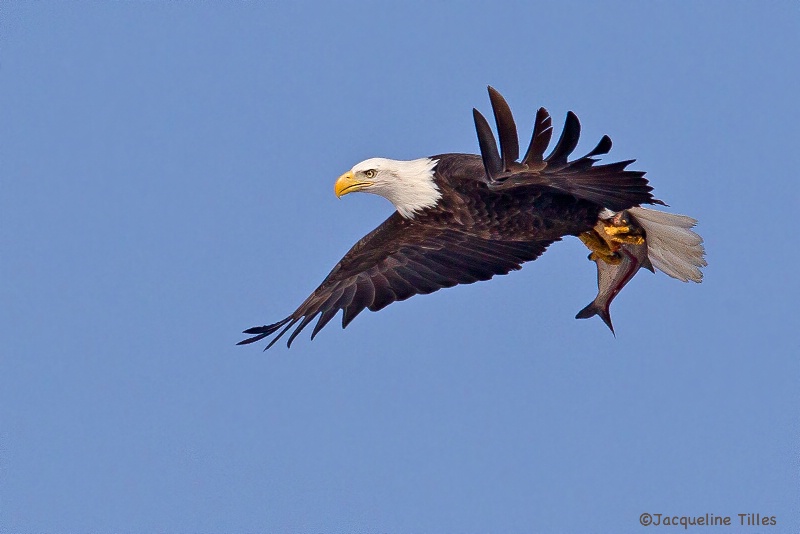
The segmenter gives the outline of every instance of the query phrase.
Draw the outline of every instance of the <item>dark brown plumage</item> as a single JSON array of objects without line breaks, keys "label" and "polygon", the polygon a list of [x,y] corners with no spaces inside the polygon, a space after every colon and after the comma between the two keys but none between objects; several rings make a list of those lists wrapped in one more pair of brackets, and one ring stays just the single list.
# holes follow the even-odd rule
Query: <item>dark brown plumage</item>
[{"label": "dark brown plumage", "polygon": [[342,326],[347,326],[364,308],[376,312],[391,303],[459,284],[468,284],[519,269],[523,263],[536,259],[550,244],[566,235],[576,235],[591,229],[597,222],[599,213],[605,208],[617,211],[644,204],[662,203],[653,197],[644,173],[625,169],[634,160],[597,166],[595,156],[608,153],[612,142],[606,135],[590,153],[571,162],[567,159],[577,145],[580,132],[580,123],[573,113],[568,113],[564,129],[553,151],[545,158],[544,153],[552,134],[551,118],[544,108],[538,110],[530,144],[521,162],[516,127],[508,105],[499,93],[489,87],[500,143],[499,151],[488,122],[477,110],[473,110],[482,155],[448,154],[431,157],[438,162],[432,178],[442,196],[436,204],[408,218],[396,212],[352,247],[321,284],[291,315],[274,324],[250,328],[244,332],[253,336],[239,343],[252,343],[278,332],[266,348],[271,346],[292,327],[296,327],[288,339],[287,346],[314,319],[318,317],[311,339],[342,309]]}]

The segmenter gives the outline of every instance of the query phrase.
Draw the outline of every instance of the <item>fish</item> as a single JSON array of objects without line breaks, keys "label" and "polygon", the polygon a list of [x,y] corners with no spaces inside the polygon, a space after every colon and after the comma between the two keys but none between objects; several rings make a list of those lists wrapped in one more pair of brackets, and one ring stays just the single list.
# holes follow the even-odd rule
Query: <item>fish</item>
[{"label": "fish", "polygon": [[[623,287],[633,278],[642,267],[654,272],[654,268],[649,259],[647,237],[641,227],[626,210],[615,214],[611,219],[611,223],[616,226],[627,225],[641,232],[645,241],[641,244],[614,243],[616,250],[613,257],[619,261],[615,263],[610,263],[595,254],[590,254],[589,259],[595,262],[597,266],[597,275],[598,293],[595,299],[588,305],[578,312],[575,319],[584,319],[598,315],[615,335],[610,313],[610,304]],[[598,222],[596,229],[602,235],[602,222]]]}]

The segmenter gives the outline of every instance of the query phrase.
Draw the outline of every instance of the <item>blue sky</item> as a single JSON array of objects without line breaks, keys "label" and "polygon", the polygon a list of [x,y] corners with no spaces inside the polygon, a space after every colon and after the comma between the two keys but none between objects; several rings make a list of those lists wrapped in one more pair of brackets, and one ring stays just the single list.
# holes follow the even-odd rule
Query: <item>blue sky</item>
[{"label": "blue sky", "polygon": [[[640,513],[735,516],[750,511],[777,518],[773,533],[800,529],[800,387],[796,227],[800,126],[800,3],[696,2],[346,4],[3,3],[0,9],[0,531],[13,532],[641,532]],[[611,306],[617,338],[597,319],[576,322],[573,315],[596,295],[594,266],[579,241],[570,238],[512,275],[419,297],[360,317],[343,332],[334,321],[312,342],[303,334],[291,348],[235,347],[242,329],[284,318],[308,295],[352,244],[392,212],[388,201],[371,195],[333,196],[333,180],[357,162],[373,156],[407,159],[445,152],[477,152],[471,107],[489,114],[488,83],[506,95],[526,140],[538,106],[547,106],[559,127],[567,110],[575,111],[584,125],[580,153],[608,133],[615,142],[610,159],[634,159],[673,211],[697,217],[710,262],[701,286],[641,272]]]}]

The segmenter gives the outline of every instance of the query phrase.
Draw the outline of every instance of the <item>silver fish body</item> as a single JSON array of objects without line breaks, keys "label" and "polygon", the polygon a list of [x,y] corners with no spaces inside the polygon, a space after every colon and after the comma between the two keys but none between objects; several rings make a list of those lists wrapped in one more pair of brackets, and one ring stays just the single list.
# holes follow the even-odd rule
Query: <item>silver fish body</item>
[{"label": "silver fish body", "polygon": [[[654,272],[653,267],[648,257],[648,248],[645,235],[645,242],[641,244],[619,244],[615,255],[619,258],[620,262],[612,264],[598,257],[594,259],[597,267],[598,294],[594,300],[576,315],[576,319],[583,319],[598,315],[614,334],[614,330],[610,314],[610,305],[614,298],[642,267]],[[636,224],[632,216],[626,212],[619,212],[613,219],[614,224]]]},{"label": "silver fish body", "polygon": [[598,292],[597,297],[577,314],[575,318],[582,319],[598,315],[614,334],[610,313],[610,304],[623,287],[631,280],[641,267],[653,270],[647,257],[647,244],[633,245],[623,244],[618,252],[621,258],[620,263],[615,265],[607,263],[601,259],[596,259],[598,275]]}]

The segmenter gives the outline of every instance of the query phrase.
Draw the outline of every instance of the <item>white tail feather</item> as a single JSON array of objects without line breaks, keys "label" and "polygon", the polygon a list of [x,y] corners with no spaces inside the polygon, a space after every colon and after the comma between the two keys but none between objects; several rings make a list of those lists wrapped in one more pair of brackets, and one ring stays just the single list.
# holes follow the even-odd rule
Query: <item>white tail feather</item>
[{"label": "white tail feather", "polygon": [[647,236],[648,256],[653,266],[670,276],[685,282],[690,280],[698,283],[702,281],[703,275],[701,268],[707,266],[702,237],[690,229],[698,223],[691,217],[638,207],[634,207],[628,210],[645,231]]}]

